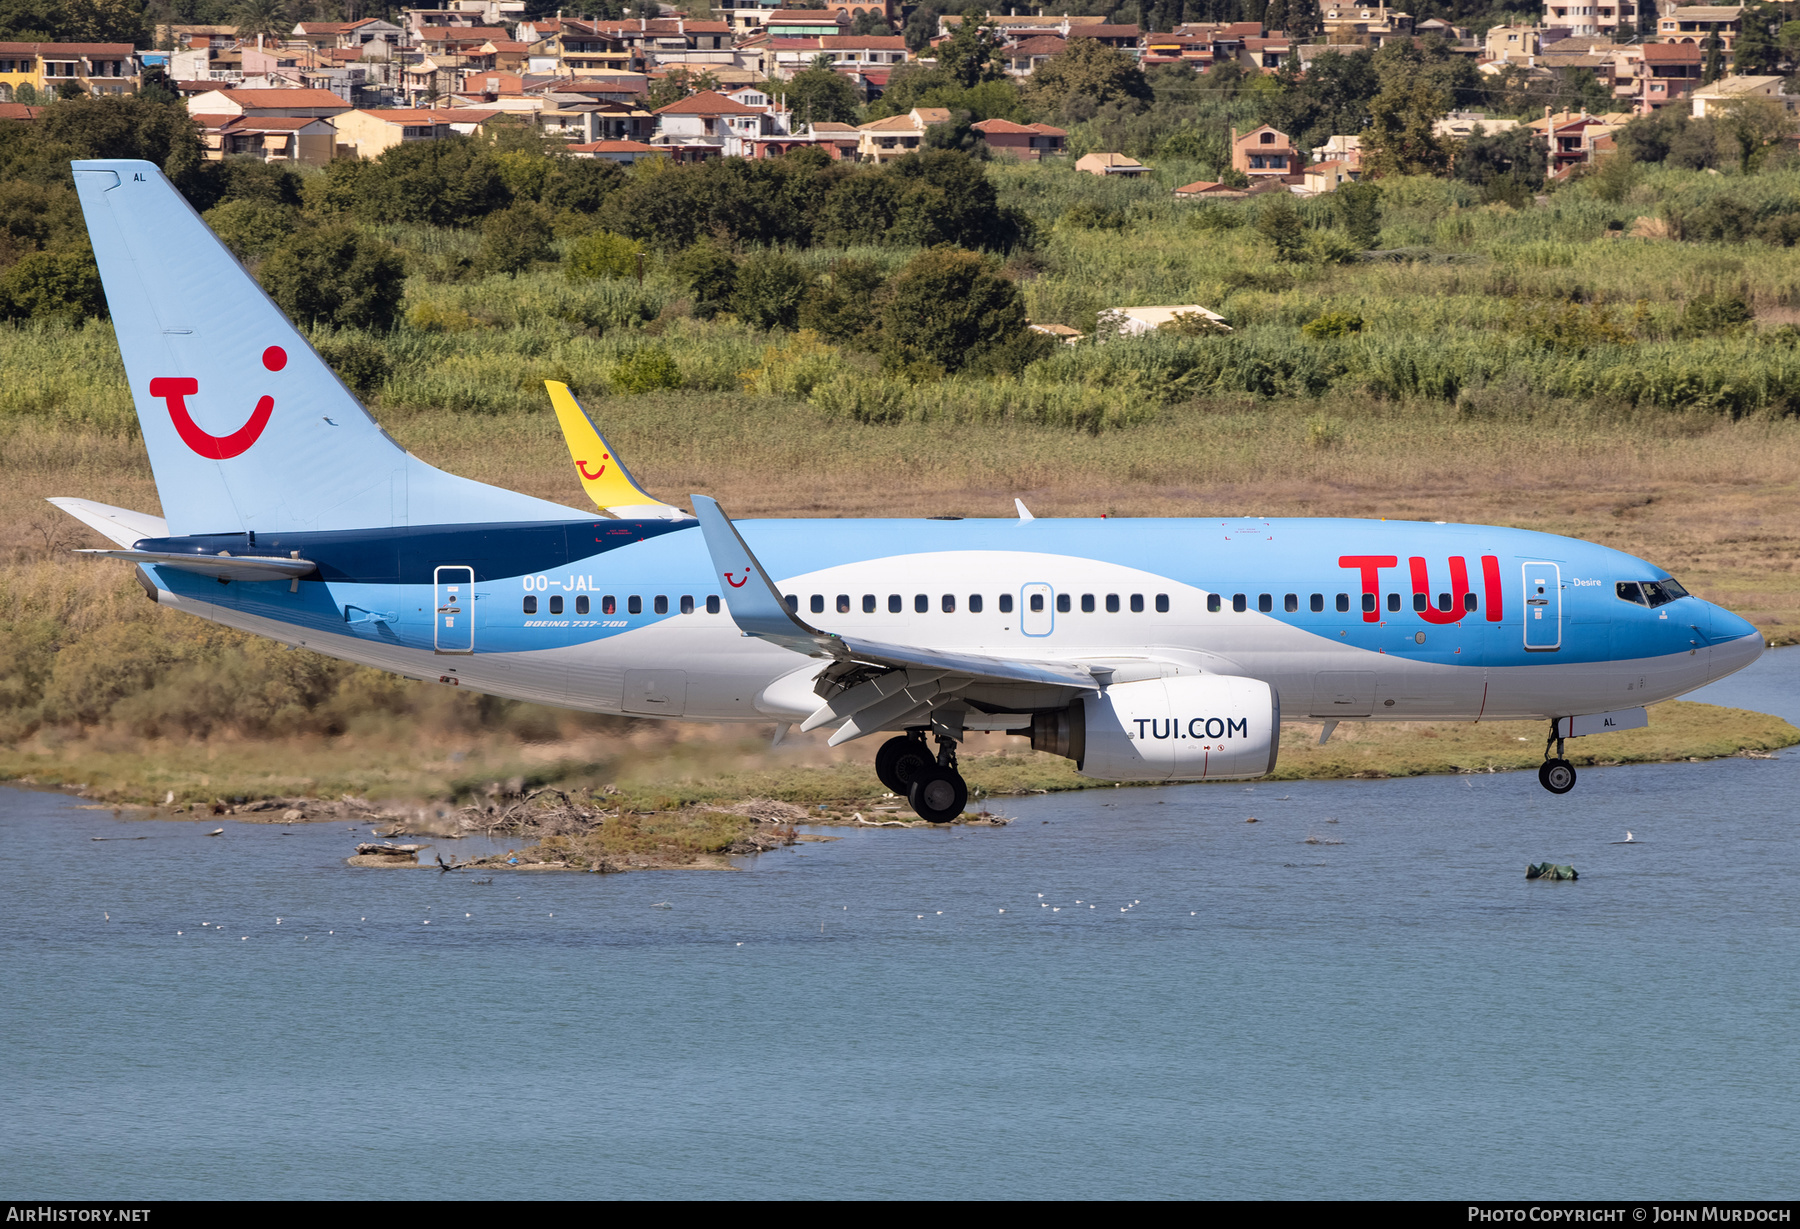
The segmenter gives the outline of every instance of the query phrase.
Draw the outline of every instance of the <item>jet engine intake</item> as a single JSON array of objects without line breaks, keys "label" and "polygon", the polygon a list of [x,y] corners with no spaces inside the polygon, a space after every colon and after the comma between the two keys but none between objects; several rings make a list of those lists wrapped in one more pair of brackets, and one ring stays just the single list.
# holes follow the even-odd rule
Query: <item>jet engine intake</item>
[{"label": "jet engine intake", "polygon": [[[1100,694],[1076,700],[1070,715],[1052,714],[1034,716],[1033,747],[1040,747],[1038,728],[1061,719],[1083,731],[1077,769],[1084,776],[1117,781],[1164,781],[1238,779],[1262,776],[1274,771],[1278,752],[1280,713],[1278,693],[1265,682],[1240,677],[1201,675],[1139,681],[1111,686]],[[1082,713],[1078,724],[1071,715],[1077,706]],[[1041,749],[1053,750],[1049,737]]]}]

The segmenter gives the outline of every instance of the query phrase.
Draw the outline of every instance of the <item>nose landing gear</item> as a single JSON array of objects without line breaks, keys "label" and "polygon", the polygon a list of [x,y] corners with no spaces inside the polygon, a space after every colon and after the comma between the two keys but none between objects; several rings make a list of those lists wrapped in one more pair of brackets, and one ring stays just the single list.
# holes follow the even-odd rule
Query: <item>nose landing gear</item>
[{"label": "nose landing gear", "polygon": [[934,756],[925,742],[923,731],[910,731],[905,735],[890,739],[878,750],[875,767],[878,777],[892,792],[905,798],[920,817],[933,824],[951,823],[960,815],[967,803],[968,789],[957,767],[955,740],[939,736],[939,752]]},{"label": "nose landing gear", "polygon": [[[1574,788],[1577,780],[1576,770],[1564,756],[1564,740],[1557,735],[1557,722],[1553,720],[1545,748],[1545,759],[1538,772],[1540,784],[1551,793],[1559,795],[1566,794]],[[1551,744],[1555,746],[1556,756],[1551,758]]]}]

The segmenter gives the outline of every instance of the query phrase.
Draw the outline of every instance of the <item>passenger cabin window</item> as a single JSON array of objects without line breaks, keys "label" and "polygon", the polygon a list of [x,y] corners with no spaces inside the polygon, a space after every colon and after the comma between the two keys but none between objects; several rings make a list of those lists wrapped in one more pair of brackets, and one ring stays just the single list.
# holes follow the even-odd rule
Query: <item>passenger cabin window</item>
[{"label": "passenger cabin window", "polygon": [[1387,595],[1387,609],[1391,612],[1398,612],[1401,608],[1401,601],[1399,593],[1391,593]]},{"label": "passenger cabin window", "polygon": [[1463,606],[1465,611],[1470,612],[1476,611],[1478,607],[1478,599],[1476,594],[1472,592],[1464,593],[1463,600]]},{"label": "passenger cabin window", "polygon": [[957,602],[954,594],[944,594],[941,598],[941,609],[943,613],[955,613]]},{"label": "passenger cabin window", "polygon": [[981,613],[983,609],[983,597],[979,594],[970,594],[968,600],[968,609],[970,613]]},{"label": "passenger cabin window", "polygon": [[925,613],[929,611],[930,603],[928,595],[922,594],[916,594],[914,600],[914,608],[916,613]]},{"label": "passenger cabin window", "polygon": [[688,615],[694,614],[695,606],[694,598],[690,595],[682,595],[679,602],[679,609],[681,614]]},{"label": "passenger cabin window", "polygon": [[851,609],[851,600],[849,595],[845,594],[841,594],[836,597],[835,609],[837,613],[848,613]]},{"label": "passenger cabin window", "polygon": [[1372,593],[1364,593],[1362,596],[1362,607],[1364,612],[1374,612],[1377,608],[1377,596]]},{"label": "passenger cabin window", "polygon": [[1348,593],[1340,593],[1336,596],[1335,605],[1336,612],[1344,613],[1350,611],[1350,602]]},{"label": "passenger cabin window", "polygon": [[1310,612],[1317,613],[1323,612],[1324,608],[1324,595],[1319,593],[1313,593],[1310,598]]},{"label": "passenger cabin window", "polygon": [[900,613],[903,608],[903,601],[901,595],[897,594],[891,594],[888,598],[888,613]]},{"label": "passenger cabin window", "polygon": [[998,608],[1001,613],[1012,613],[1014,608],[1014,602],[1012,594],[1002,594],[998,600],[999,604]]},{"label": "passenger cabin window", "polygon": [[1273,606],[1272,594],[1264,593],[1259,595],[1258,600],[1258,610],[1262,613],[1268,613],[1272,612]]},{"label": "passenger cabin window", "polygon": [[555,595],[550,597],[549,602],[549,613],[559,615],[564,612],[564,598],[560,595]]},{"label": "passenger cabin window", "polygon": [[1108,613],[1118,613],[1121,608],[1119,594],[1107,594],[1105,600],[1105,608]]},{"label": "passenger cabin window", "polygon": [[531,615],[536,614],[538,609],[538,602],[535,595],[524,596],[522,609],[524,614]]},{"label": "passenger cabin window", "polygon": [[1056,608],[1059,613],[1068,613],[1071,609],[1071,598],[1069,594],[1065,593],[1059,593],[1056,599]]},{"label": "passenger cabin window", "polygon": [[1095,595],[1091,594],[1083,594],[1081,600],[1081,610],[1085,613],[1093,613],[1096,609],[1096,602]]},{"label": "passenger cabin window", "polygon": [[810,597],[810,611],[815,614],[824,612],[825,606],[825,600],[823,595],[815,594]]},{"label": "passenger cabin window", "polygon": [[1428,605],[1428,599],[1426,594],[1422,593],[1413,593],[1413,609],[1418,612],[1426,611]]},{"label": "passenger cabin window", "polygon": [[1036,613],[1041,613],[1044,609],[1044,596],[1040,593],[1032,593],[1029,604],[1031,612]]},{"label": "passenger cabin window", "polygon": [[616,613],[616,598],[612,595],[607,595],[602,598],[601,610],[602,614],[611,615]]},{"label": "passenger cabin window", "polygon": [[877,608],[877,599],[875,594],[864,594],[862,600],[862,609],[863,613],[874,613]]},{"label": "passenger cabin window", "polygon": [[629,614],[641,614],[643,609],[641,596],[633,595],[628,598],[627,609]]},{"label": "passenger cabin window", "polygon": [[1239,593],[1233,595],[1232,602],[1233,611],[1241,613],[1247,611],[1247,600],[1246,595]]},{"label": "passenger cabin window", "polygon": [[1130,597],[1130,610],[1134,613],[1142,613],[1145,608],[1144,598],[1142,594],[1132,594]]},{"label": "passenger cabin window", "polygon": [[1155,610],[1159,613],[1168,613],[1170,609],[1170,601],[1168,595],[1164,594],[1157,594],[1155,600]]},{"label": "passenger cabin window", "polygon": [[[657,595],[654,600],[654,613],[661,615],[667,614],[669,609],[668,598],[664,595]],[[790,609],[794,608],[793,607],[794,598],[789,597]]]},{"label": "passenger cabin window", "polygon": [[1438,594],[1438,609],[1441,611],[1450,611],[1453,607],[1452,595],[1447,592]]},{"label": "passenger cabin window", "polygon": [[1284,612],[1291,613],[1297,612],[1298,608],[1298,598],[1296,594],[1290,593],[1285,595],[1284,600]]},{"label": "passenger cabin window", "polygon": [[713,615],[720,613],[721,607],[721,601],[718,595],[709,595],[706,600],[706,613]]},{"label": "passenger cabin window", "polygon": [[1216,613],[1220,611],[1222,607],[1221,595],[1216,593],[1210,593],[1207,599],[1207,610],[1211,613]]},{"label": "passenger cabin window", "polygon": [[586,595],[581,595],[576,598],[576,613],[580,615],[586,615],[590,613],[590,598]]}]

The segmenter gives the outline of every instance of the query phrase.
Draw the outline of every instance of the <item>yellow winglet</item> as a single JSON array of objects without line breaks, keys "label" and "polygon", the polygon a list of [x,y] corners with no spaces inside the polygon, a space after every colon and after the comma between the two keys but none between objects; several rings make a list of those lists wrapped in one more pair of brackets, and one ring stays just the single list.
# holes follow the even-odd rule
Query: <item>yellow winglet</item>
[{"label": "yellow winglet", "polygon": [[584,490],[597,506],[620,517],[656,519],[685,519],[688,514],[651,496],[637,484],[564,383],[546,380],[546,386]]}]

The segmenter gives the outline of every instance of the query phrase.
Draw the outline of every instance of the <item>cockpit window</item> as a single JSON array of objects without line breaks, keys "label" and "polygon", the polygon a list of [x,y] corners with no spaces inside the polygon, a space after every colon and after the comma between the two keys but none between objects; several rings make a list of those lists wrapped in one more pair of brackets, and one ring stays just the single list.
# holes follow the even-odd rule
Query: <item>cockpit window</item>
[{"label": "cockpit window", "polygon": [[1631,582],[1618,582],[1615,587],[1617,597],[1622,600],[1655,608],[1688,595],[1687,590],[1670,577],[1659,581]]}]

